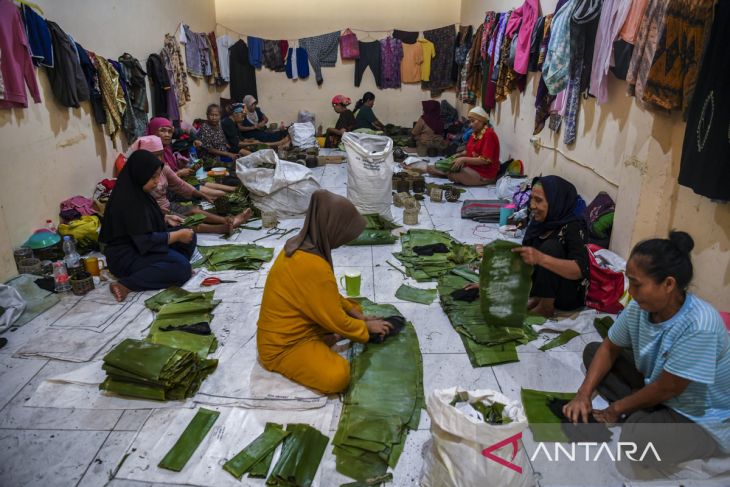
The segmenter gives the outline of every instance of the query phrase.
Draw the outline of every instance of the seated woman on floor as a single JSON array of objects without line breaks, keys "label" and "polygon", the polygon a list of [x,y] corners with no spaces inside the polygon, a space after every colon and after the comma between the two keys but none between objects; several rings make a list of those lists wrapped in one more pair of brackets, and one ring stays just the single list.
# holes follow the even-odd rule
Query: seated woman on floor
[{"label": "seated woman on floor", "polygon": [[238,125],[241,135],[246,139],[253,139],[260,142],[267,143],[277,143],[274,145],[287,145],[289,142],[288,132],[285,130],[278,130],[270,132],[266,130],[269,120],[259,107],[256,99],[251,95],[246,95],[243,100],[246,110],[242,121]]},{"label": "seated woman on floor", "polygon": [[221,122],[221,126],[229,147],[234,148],[242,149],[246,146],[241,140],[241,131],[239,130],[239,126],[245,118],[245,109],[243,103],[234,103],[230,105],[230,115],[224,118]]},{"label": "seated woman on floor", "polygon": [[[589,343],[583,353],[586,376],[574,399],[563,407],[564,414],[573,422],[586,422],[592,414],[596,421],[607,423],[623,423],[619,442],[633,442],[642,453],[650,441],[662,462],[658,464],[653,454],[647,455],[640,467],[668,470],[685,461],[730,454],[730,338],[719,313],[709,304],[687,291],[694,273],[690,253],[695,243],[686,232],[671,231],[668,239],[652,239],[639,243],[633,248],[626,269],[632,300],[610,328],[602,343]],[[595,390],[611,404],[604,410],[592,410],[592,398]],[[636,465],[626,475],[636,475]]]},{"label": "seated woman on floor", "polygon": [[361,99],[356,102],[354,110],[354,114],[358,129],[367,129],[379,131],[384,130],[384,125],[378,120],[373,111],[375,96],[372,92],[366,92]]},{"label": "seated woman on floor", "polygon": [[201,152],[220,158],[227,158],[233,161],[242,156],[249,155],[251,152],[245,149],[236,147],[230,147],[225,134],[221,125],[221,113],[220,106],[216,104],[210,104],[206,109],[207,121],[201,125],[198,134],[198,138],[202,143]]},{"label": "seated woman on floor", "polygon": [[183,219],[174,215],[164,215],[150,193],[156,188],[164,165],[158,157],[146,150],[137,150],[129,159],[117,178],[116,184],[105,209],[99,239],[105,246],[104,251],[109,269],[119,280],[109,286],[117,301],[123,301],[130,291],[153,290],[182,285],[190,278],[192,270],[189,262],[196,245],[195,234],[191,229],[175,228]]},{"label": "seated woman on floor", "polygon": [[349,362],[330,349],[335,339],[333,334],[358,342],[368,342],[370,334],[386,335],[391,325],[386,321],[364,316],[359,305],[341,296],[333,270],[331,251],[356,238],[365,227],[366,222],[349,200],[324,190],[319,190],[313,193],[302,230],[298,235],[288,240],[272,267],[266,280],[258,324],[257,341],[259,359],[265,368],[279,373],[303,385],[325,393],[342,392],[350,382]]},{"label": "seated woman on floor", "polygon": [[444,128],[441,116],[441,108],[439,102],[432,100],[422,101],[423,114],[419,118],[411,132],[416,142],[416,147],[418,155],[422,157],[427,156],[430,150],[435,150],[439,152],[447,147],[447,143],[443,136]]},{"label": "seated woman on floor", "polygon": [[[163,146],[163,162],[180,178],[185,178],[190,176],[194,173],[193,169],[185,166],[188,161],[178,153],[173,152],[172,148],[174,127],[172,123],[169,119],[162,117],[155,117],[148,122],[147,133],[148,136],[156,136],[160,138]],[[223,196],[236,190],[234,186],[219,184],[211,182],[202,183],[199,188],[202,194],[216,198]],[[128,155],[136,149],[133,144],[127,152]],[[195,140],[195,147],[200,147],[202,144],[199,140]]]},{"label": "seated woman on floor", "polygon": [[349,98],[342,95],[336,95],[332,100],[333,110],[340,115],[334,128],[327,128],[326,133],[327,137],[326,142],[326,147],[331,148],[337,148],[340,143],[342,135],[348,131],[352,131],[357,129],[357,122],[352,112],[346,107],[352,103]]}]

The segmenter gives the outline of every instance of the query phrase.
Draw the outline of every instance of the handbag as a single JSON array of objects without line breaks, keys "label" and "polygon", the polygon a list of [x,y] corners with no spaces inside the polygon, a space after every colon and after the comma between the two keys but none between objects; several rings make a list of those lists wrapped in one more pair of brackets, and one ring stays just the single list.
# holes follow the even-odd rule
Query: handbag
[{"label": "handbag", "polygon": [[356,36],[348,27],[340,37],[340,49],[341,59],[346,60],[351,60],[358,59],[360,55],[359,50],[359,44]]},{"label": "handbag", "polygon": [[624,306],[621,301],[624,294],[625,279],[623,273],[615,271],[606,266],[601,264],[596,257],[594,253],[602,248],[594,244],[586,244],[589,257],[589,261],[590,281],[586,297],[586,306],[597,310],[603,312],[615,314],[622,310]]}]

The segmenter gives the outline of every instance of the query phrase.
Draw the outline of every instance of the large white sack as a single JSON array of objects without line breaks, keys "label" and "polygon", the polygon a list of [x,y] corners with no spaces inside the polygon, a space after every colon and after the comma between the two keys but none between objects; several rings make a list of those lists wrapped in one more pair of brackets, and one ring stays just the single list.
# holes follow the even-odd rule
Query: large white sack
[{"label": "large white sack", "polygon": [[389,221],[393,219],[391,212],[392,196],[392,176],[394,163],[393,156],[393,141],[389,137],[351,132],[346,132],[342,138],[347,153],[348,163],[348,198],[356,207],[361,214],[378,214]]},{"label": "large white sack", "polygon": [[[536,485],[527,453],[520,438],[529,425],[520,401],[513,401],[497,391],[485,390],[469,391],[454,387],[449,389],[435,390],[427,397],[427,411],[431,420],[431,434],[430,447],[424,458],[424,467],[421,483],[424,487],[525,487]],[[486,405],[498,402],[506,406],[504,411],[512,422],[501,425],[493,425],[465,412],[466,408],[455,407],[450,404],[457,397],[464,399],[469,403],[481,401]],[[482,454],[484,450],[503,442],[503,446],[488,453],[505,460],[501,463]],[[515,443],[517,450],[513,459]],[[509,462],[513,468],[504,465]]]},{"label": "large white sack", "polygon": [[[252,201],[262,211],[276,211],[278,218],[294,218],[301,217],[307,211],[312,193],[321,188],[309,169],[302,165],[279,159],[275,151],[267,148],[236,160],[236,175],[250,192]],[[274,169],[262,167],[262,164],[276,164]]]},{"label": "large white sack", "polygon": [[293,147],[304,148],[309,148],[316,147],[317,143],[315,135],[315,128],[313,123],[307,122],[295,123],[289,127],[289,133]]}]

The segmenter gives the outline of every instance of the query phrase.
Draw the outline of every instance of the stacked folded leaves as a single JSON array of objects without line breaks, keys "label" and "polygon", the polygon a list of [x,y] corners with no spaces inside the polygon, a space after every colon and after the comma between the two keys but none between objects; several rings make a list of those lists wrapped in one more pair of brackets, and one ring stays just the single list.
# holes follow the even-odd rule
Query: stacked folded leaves
[{"label": "stacked folded leaves", "polygon": [[[418,229],[412,229],[401,236],[402,251],[393,254],[404,266],[409,277],[419,282],[434,280],[447,273],[458,265],[469,263],[477,259],[477,254],[474,246],[463,244],[454,239],[446,232],[434,230]],[[431,255],[418,255],[413,248],[435,244],[444,244],[449,250],[445,253],[435,253]]]},{"label": "stacked folded leaves", "polygon": [[[417,336],[411,323],[407,323],[400,334],[388,338],[383,342],[354,346],[351,359],[351,383],[345,397],[338,429],[333,441],[337,471],[354,479],[362,481],[384,475],[389,467],[395,467],[403,450],[409,428],[416,431],[424,405],[422,360]],[[385,317],[402,316],[393,305],[378,305],[366,299],[359,299],[365,315]]]},{"label": "stacked folded leaves", "polygon": [[289,424],[286,430],[289,434],[284,440],[279,459],[266,481],[266,485],[280,487],[307,487],[311,486],[326,448],[329,438],[316,429],[306,424]]},{"label": "stacked folded leaves", "polygon": [[348,243],[349,246],[370,245],[382,245],[393,244],[398,239],[390,231],[399,227],[377,215],[362,215],[366,220],[366,226],[362,233],[354,240]]},{"label": "stacked folded leaves", "polygon": [[445,158],[438,161],[434,164],[435,169],[445,173],[451,172],[451,170],[455,159],[454,155],[449,157]]},{"label": "stacked folded leaves", "polygon": [[217,246],[198,246],[198,251],[202,254],[203,258],[193,263],[194,268],[204,267],[213,271],[236,270],[256,270],[260,269],[263,263],[268,262],[273,258],[273,249],[251,244],[228,244]]},{"label": "stacked folded leaves", "polygon": [[159,307],[157,315],[151,325],[147,341],[193,352],[203,359],[210,353],[215,351],[218,343],[214,334],[202,335],[174,330],[177,328],[201,322],[210,323],[213,317],[212,311],[220,302],[213,299],[213,292],[190,292]]}]

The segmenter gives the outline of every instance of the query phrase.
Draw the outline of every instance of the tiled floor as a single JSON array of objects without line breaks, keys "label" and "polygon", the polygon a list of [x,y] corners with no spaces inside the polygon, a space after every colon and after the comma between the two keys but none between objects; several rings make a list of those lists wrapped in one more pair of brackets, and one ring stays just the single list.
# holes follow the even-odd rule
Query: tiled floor
[{"label": "tiled floor", "polygon": [[[52,316],[71,306],[76,298],[70,297],[25,327],[5,334],[10,342],[0,354],[0,486],[91,486],[140,487],[150,485],[221,485],[213,480],[199,481],[184,472],[164,477],[164,483],[149,482],[162,477],[154,473],[160,452],[151,452],[147,464],[138,449],[144,437],[154,436],[157,426],[191,414],[187,409],[150,410],[146,409],[62,409],[25,406],[43,380],[78,368],[84,364],[41,358],[17,358],[13,355],[28,345],[39,346],[38,341],[43,340]],[[559,391],[574,391],[583,378],[581,352],[584,344],[599,339],[597,334],[587,334],[546,353],[536,349],[548,336],[544,334],[535,342],[519,348],[520,362],[493,367],[472,368],[460,340],[437,302],[429,306],[398,301],[393,294],[403,282],[422,287],[434,287],[435,283],[414,283],[385,262],[400,263],[391,255],[401,247],[397,244],[390,246],[340,248],[333,253],[336,276],[355,270],[362,272],[362,294],[379,302],[395,304],[415,325],[423,354],[425,394],[435,389],[460,386],[466,389],[490,389],[499,391],[512,399],[519,399],[520,387]],[[217,290],[217,297],[224,300],[214,324],[224,346],[242,346],[244,334],[253,330],[268,265],[260,273],[238,273],[239,284]],[[433,203],[426,201],[420,214],[418,227],[450,231],[456,238],[469,243],[483,243],[500,237],[496,225],[479,224],[459,218],[461,203]],[[537,462],[533,465],[539,485],[621,485],[626,483],[611,465],[584,465],[580,468],[547,462]],[[409,435],[404,453],[394,472],[393,486],[418,485],[423,467],[424,448],[428,448],[430,419],[424,410],[419,430]],[[329,165],[313,170],[323,187],[345,195],[347,165]],[[140,313],[130,324],[118,329],[112,324],[107,333],[114,333],[112,345],[124,337],[142,337],[152,316]],[[334,470],[334,459],[329,447],[320,469],[320,485],[330,487],[348,481]],[[468,190],[461,198],[489,198],[494,196],[494,187]],[[261,237],[264,233],[246,230],[237,236],[235,241],[246,242]],[[284,241],[273,236],[257,242],[280,251]],[[334,397],[334,416],[328,434],[333,436],[341,403]],[[529,453],[534,452],[535,445],[528,429],[524,437],[524,446]],[[201,244],[227,243],[214,236],[201,237]],[[72,320],[69,326],[99,329],[97,325]],[[301,227],[302,220],[282,221],[282,228]],[[402,221],[402,209],[392,208],[397,222]],[[95,355],[96,360],[104,354],[106,346]],[[132,466],[120,462],[131,457]],[[264,485],[264,481],[253,481],[249,485]],[[192,287],[201,277],[196,275],[191,282]],[[666,480],[661,485],[680,485]],[[681,485],[696,485],[684,480]]]}]

